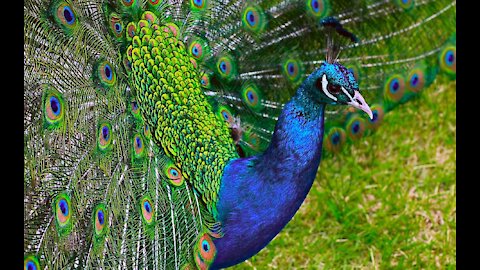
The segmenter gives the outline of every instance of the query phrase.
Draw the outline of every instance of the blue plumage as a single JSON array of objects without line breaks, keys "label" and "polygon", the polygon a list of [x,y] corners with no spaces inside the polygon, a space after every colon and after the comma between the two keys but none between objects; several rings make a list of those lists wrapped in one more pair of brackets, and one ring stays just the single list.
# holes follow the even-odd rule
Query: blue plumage
[{"label": "blue plumage", "polygon": [[[217,257],[212,266],[214,269],[227,267],[238,263],[254,255],[269,243],[291,219],[304,201],[313,183],[321,159],[324,130],[324,112],[326,104],[346,104],[347,92],[353,96],[358,92],[358,86],[351,72],[341,65],[324,63],[320,68],[310,75],[300,87],[296,94],[285,106],[278,120],[269,146],[265,152],[255,156],[233,160],[225,168],[222,180],[217,207],[224,236],[214,240],[217,250]],[[325,93],[325,82],[343,88],[345,92]]]},{"label": "blue plumage", "polygon": [[270,242],[291,219],[302,203],[308,193],[315,177],[320,160],[323,137],[323,107],[319,106],[316,111],[306,111],[300,108],[296,102],[290,102],[286,107],[279,120],[277,131],[272,139],[272,144],[264,154],[232,161],[225,169],[217,207],[220,214],[219,219],[223,225],[225,236],[214,241],[218,251],[217,258],[212,267],[222,268],[236,264],[250,257],[255,254]]}]

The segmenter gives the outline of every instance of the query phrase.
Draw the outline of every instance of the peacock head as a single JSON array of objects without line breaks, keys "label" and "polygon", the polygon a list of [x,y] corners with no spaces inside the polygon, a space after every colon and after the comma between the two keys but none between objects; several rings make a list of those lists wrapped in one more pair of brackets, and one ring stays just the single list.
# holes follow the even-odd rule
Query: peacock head
[{"label": "peacock head", "polygon": [[311,95],[315,102],[334,105],[349,105],[359,109],[367,113],[370,118],[373,119],[372,111],[360,93],[358,85],[353,74],[350,70],[336,62],[333,63],[323,62],[321,66],[312,73],[304,82],[303,86]]}]

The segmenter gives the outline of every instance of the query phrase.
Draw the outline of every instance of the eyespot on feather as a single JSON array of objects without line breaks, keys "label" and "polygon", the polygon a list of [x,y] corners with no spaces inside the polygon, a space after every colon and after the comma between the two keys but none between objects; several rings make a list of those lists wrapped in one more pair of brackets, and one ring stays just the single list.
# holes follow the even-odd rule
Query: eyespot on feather
[{"label": "eyespot on feather", "polygon": [[386,80],[384,84],[384,97],[388,100],[394,102],[398,102],[402,98],[404,94],[405,86],[404,80],[402,75],[398,74],[394,74],[394,75],[389,76]]},{"label": "eyespot on feather", "polygon": [[298,60],[293,58],[289,58],[283,63],[282,68],[283,73],[286,79],[291,82],[296,83],[300,81],[302,77],[302,72],[303,72],[301,64]]},{"label": "eyespot on feather", "polygon": [[243,100],[251,110],[259,111],[262,108],[260,91],[256,85],[252,83],[248,83],[243,86],[241,91],[241,95]]},{"label": "eyespot on feather", "polygon": [[337,127],[332,127],[334,128],[330,128],[326,134],[326,138],[324,142],[327,151],[334,153],[338,153],[346,142],[346,134],[343,128]]},{"label": "eyespot on feather", "polygon": [[200,12],[205,11],[208,5],[208,0],[190,0],[190,7],[192,11],[196,12]]},{"label": "eyespot on feather", "polygon": [[146,138],[150,138],[151,136],[151,132],[148,124],[145,124],[144,127],[143,132],[144,130],[144,135]]},{"label": "eyespot on feather", "polygon": [[209,49],[208,45],[203,39],[196,37],[189,41],[188,51],[190,55],[194,58],[199,61],[203,61],[204,57],[209,54]]},{"label": "eyespot on feather", "polygon": [[245,29],[253,33],[259,33],[264,30],[264,29],[266,25],[266,19],[264,11],[258,6],[254,5],[248,5],[244,8],[242,18],[242,24]]},{"label": "eyespot on feather", "polygon": [[60,92],[53,88],[49,86],[44,86],[43,88],[42,105],[42,109],[44,117],[44,127],[48,129],[55,129],[59,127],[64,124],[65,114],[65,102],[63,96]]},{"label": "eyespot on feather", "polygon": [[322,18],[328,15],[330,5],[328,0],[306,0],[305,2],[306,10],[307,14],[316,19]]},{"label": "eyespot on feather", "polygon": [[220,57],[217,62],[217,71],[220,76],[225,79],[229,80],[236,76],[236,66],[231,56],[226,55],[221,57]]},{"label": "eyespot on feather", "polygon": [[439,59],[440,69],[446,73],[450,75],[456,75],[456,46],[452,45],[448,45],[450,46],[447,46],[443,49],[442,50],[439,55]]},{"label": "eyespot on feather", "polygon": [[103,203],[99,203],[93,208],[92,213],[91,222],[93,229],[92,247],[93,251],[97,253],[103,249],[108,230],[109,230],[108,223],[109,218],[108,217],[108,213],[106,205]]},{"label": "eyespot on feather", "polygon": [[70,233],[73,227],[72,222],[72,212],[71,201],[70,197],[67,193],[63,192],[58,194],[53,201],[53,209],[55,220],[55,225],[56,231],[59,237],[63,238]]},{"label": "eyespot on feather", "polygon": [[130,7],[134,5],[135,3],[136,5],[136,0],[122,0],[123,5],[126,7]]},{"label": "eyespot on feather", "polygon": [[51,6],[51,14],[54,20],[64,31],[68,35],[72,35],[77,27],[78,25],[78,18],[73,6],[63,1],[56,1],[58,2],[53,2],[53,6]]},{"label": "eyespot on feather", "polygon": [[181,170],[175,166],[172,162],[170,162],[166,164],[165,169],[165,174],[167,177],[170,184],[176,187],[180,186],[184,183],[184,179]]},{"label": "eyespot on feather", "polygon": [[144,196],[140,202],[141,213],[143,221],[148,225],[150,225],[154,222],[155,212],[152,201],[148,196]]},{"label": "eyespot on feather", "polygon": [[365,122],[362,118],[357,115],[353,115],[347,122],[346,128],[347,134],[348,137],[352,140],[357,140],[364,136],[365,128]]},{"label": "eyespot on feather", "polygon": [[38,259],[37,257],[33,255],[29,255],[29,256],[24,257],[24,270],[41,270],[40,264]]},{"label": "eyespot on feather", "polygon": [[115,71],[113,67],[110,63],[105,60],[99,60],[95,65],[93,71],[94,72],[93,76],[95,80],[99,85],[100,86],[107,89],[115,85],[116,81],[116,75]]},{"label": "eyespot on feather", "polygon": [[145,155],[145,148],[144,141],[141,135],[139,134],[135,134],[133,137],[132,141],[133,149],[133,156],[135,159],[139,159],[144,157]]},{"label": "eyespot on feather", "polygon": [[95,235],[97,236],[101,236],[104,231],[106,227],[107,221],[107,214],[106,209],[104,204],[98,204],[95,208],[93,212],[93,220],[95,231]]},{"label": "eyespot on feather", "polygon": [[410,91],[417,93],[421,91],[424,88],[425,84],[425,71],[418,67],[411,70],[408,75],[407,78],[406,88]]},{"label": "eyespot on feather", "polygon": [[210,87],[210,79],[208,75],[207,74],[203,74],[201,78],[200,83],[203,88],[209,89]]},{"label": "eyespot on feather", "polygon": [[198,240],[194,249],[194,255],[196,264],[199,269],[208,269],[212,263],[216,256],[217,251],[214,243],[209,235],[205,233]]},{"label": "eyespot on feather", "polygon": [[110,21],[110,29],[113,34],[117,39],[121,39],[123,35],[124,26],[120,16],[118,14],[114,13],[113,12],[110,16],[109,23]]},{"label": "eyespot on feather", "polygon": [[234,120],[233,115],[229,108],[225,106],[219,106],[217,112],[218,110],[217,115],[218,115],[220,119],[222,119],[228,123],[229,124],[233,122]]},{"label": "eyespot on feather", "polygon": [[102,122],[98,125],[97,138],[97,146],[100,151],[104,152],[111,149],[112,145],[112,128],[110,123],[106,122]]}]

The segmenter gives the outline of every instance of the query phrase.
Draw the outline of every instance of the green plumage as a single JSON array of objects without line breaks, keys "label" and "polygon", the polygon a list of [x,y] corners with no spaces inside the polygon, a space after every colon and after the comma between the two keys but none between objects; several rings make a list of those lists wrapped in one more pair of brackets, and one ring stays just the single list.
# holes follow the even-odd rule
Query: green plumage
[{"label": "green plumage", "polygon": [[[378,117],[371,121],[351,109],[327,107],[324,142],[326,155],[339,152],[342,146],[376,131],[386,113],[417,95],[439,75],[444,74],[454,80],[456,75],[455,3],[448,0],[434,1],[247,1],[220,1],[88,0],[29,0],[24,3],[24,254],[24,266],[32,265],[42,269],[89,268],[114,269],[180,269],[207,268],[215,258],[216,251],[211,238],[222,237],[216,206],[224,167],[231,159],[260,153],[267,148],[277,119],[283,107],[306,77],[325,60],[327,30],[318,23],[323,17],[334,16],[360,40],[355,45],[343,37],[338,38],[342,48],[337,60],[353,71],[366,100]],[[212,245],[212,253],[202,253],[201,246],[204,241]]]},{"label": "green plumage", "polygon": [[199,75],[192,64],[184,46],[167,26],[161,26],[144,21],[140,21],[136,27],[140,34],[133,37],[132,45],[127,48],[128,60],[132,62],[132,70],[130,78],[143,115],[148,125],[153,127],[154,142],[162,146],[167,155],[173,159],[182,172],[183,176],[202,194],[202,199],[213,217],[217,215],[215,207],[223,169],[228,161],[239,156],[235,152],[233,141],[224,122],[214,116],[212,109],[205,96],[201,92],[199,81]]}]

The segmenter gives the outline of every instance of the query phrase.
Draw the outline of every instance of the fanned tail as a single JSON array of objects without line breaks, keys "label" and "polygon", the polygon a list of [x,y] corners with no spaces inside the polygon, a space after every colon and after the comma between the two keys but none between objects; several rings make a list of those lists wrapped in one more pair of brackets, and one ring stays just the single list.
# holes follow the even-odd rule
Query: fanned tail
[{"label": "fanned tail", "polygon": [[[346,142],[357,140],[378,128],[385,114],[417,95],[432,83],[439,74],[456,79],[455,1],[446,0],[434,1],[330,1],[326,0],[296,1],[233,1],[77,0],[29,0],[24,3],[24,237],[25,267],[60,269],[118,268],[123,269],[169,269],[206,268],[216,255],[211,237],[222,237],[211,206],[218,183],[203,179],[204,187],[161,146],[155,141],[152,127],[142,115],[131,77],[132,64],[127,57],[129,45],[145,24],[157,23],[166,27],[183,45],[197,74],[199,85],[217,119],[228,127],[238,156],[258,154],[268,146],[278,116],[301,82],[324,61],[337,61],[351,69],[358,81],[360,90],[372,108],[374,117],[371,121],[355,110],[327,107],[324,145],[329,153],[338,152]],[[326,56],[329,33],[336,26],[341,41],[338,54]]]},{"label": "fanned tail", "polygon": [[[128,68],[124,55],[126,23],[122,19],[123,15],[128,15],[116,2],[87,1],[29,1],[25,2],[24,89],[24,140],[25,164],[24,187],[25,218],[24,235],[25,267],[56,269],[85,269],[98,268],[145,269],[152,267],[163,269],[176,269],[194,264],[193,247],[206,231],[215,231],[214,222],[208,215],[200,196],[182,176],[182,172],[166,154],[151,139],[151,131],[140,115],[126,75]],[[145,10],[138,6],[138,13]]]}]

